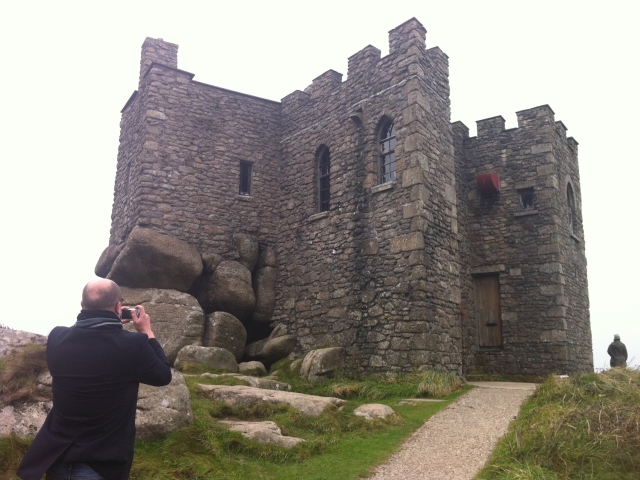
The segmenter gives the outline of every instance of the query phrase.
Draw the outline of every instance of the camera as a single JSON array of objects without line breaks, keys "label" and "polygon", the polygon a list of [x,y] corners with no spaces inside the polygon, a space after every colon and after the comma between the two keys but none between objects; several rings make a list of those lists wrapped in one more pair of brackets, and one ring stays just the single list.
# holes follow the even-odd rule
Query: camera
[{"label": "camera", "polygon": [[[122,311],[121,318],[124,320],[133,320],[132,314],[133,310],[127,308],[123,308]],[[136,315],[136,317],[139,317],[139,309],[137,308],[135,309]]]}]

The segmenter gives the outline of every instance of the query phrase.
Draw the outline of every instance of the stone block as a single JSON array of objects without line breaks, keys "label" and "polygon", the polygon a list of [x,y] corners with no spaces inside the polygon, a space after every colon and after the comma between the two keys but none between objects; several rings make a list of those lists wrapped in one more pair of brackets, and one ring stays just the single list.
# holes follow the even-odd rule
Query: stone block
[{"label": "stone block", "polygon": [[413,233],[404,235],[396,237],[391,239],[391,253],[393,254],[401,252],[405,252],[424,249],[424,238],[422,232],[415,232]]}]

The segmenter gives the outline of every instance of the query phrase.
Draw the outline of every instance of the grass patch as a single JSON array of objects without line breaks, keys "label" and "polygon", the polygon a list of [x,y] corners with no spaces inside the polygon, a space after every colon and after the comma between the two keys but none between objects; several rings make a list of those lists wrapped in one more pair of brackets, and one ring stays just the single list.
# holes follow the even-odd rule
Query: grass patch
[{"label": "grass patch", "polygon": [[46,346],[37,344],[30,344],[24,347],[12,350],[3,360],[0,375],[0,403],[7,405],[15,405],[20,403],[46,401],[52,400],[49,389],[38,389],[38,376],[47,370],[46,355]]},{"label": "grass patch", "polygon": [[7,436],[0,436],[0,480],[12,480],[17,478],[14,474],[18,467],[31,442],[29,439],[24,439],[12,434]]},{"label": "grass patch", "polygon": [[547,480],[572,479],[626,480],[637,479],[640,468],[640,371],[615,368],[599,374],[591,373],[564,380],[550,377],[525,404],[518,419],[511,424],[509,433],[500,441],[489,462],[476,478],[482,480],[543,479]]}]

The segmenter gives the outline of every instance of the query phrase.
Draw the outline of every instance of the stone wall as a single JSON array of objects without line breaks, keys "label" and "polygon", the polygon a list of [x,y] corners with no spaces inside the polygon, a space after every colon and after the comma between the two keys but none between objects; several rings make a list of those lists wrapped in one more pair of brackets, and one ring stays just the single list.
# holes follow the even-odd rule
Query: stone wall
[{"label": "stone wall", "polygon": [[[266,244],[274,244],[277,233],[277,216],[279,204],[280,148],[278,142],[280,122],[280,104],[193,81],[193,74],[152,61],[144,60],[150,44],[156,45],[158,40],[148,39],[143,46],[143,65],[148,65],[148,70],[142,71],[139,90],[124,108],[110,243],[122,243],[135,225],[156,229],[191,243],[203,253],[212,251],[223,254],[233,249],[232,237],[233,233],[248,233],[256,236]],[[252,166],[252,196],[239,195],[240,161],[250,162]],[[163,52],[177,52],[177,49],[158,49]],[[163,62],[177,63],[163,57]]]},{"label": "stone wall", "polygon": [[[467,369],[512,374],[527,374],[570,373],[592,369],[592,360],[587,353],[591,348],[588,311],[586,307],[586,261],[582,242],[571,238],[567,227],[566,188],[565,176],[572,177],[572,182],[579,183],[576,158],[569,155],[573,141],[567,139],[561,126],[555,124],[552,110],[547,105],[518,112],[518,129],[505,130],[502,116],[478,121],[478,137],[463,139],[466,189],[459,190],[467,199],[468,215],[464,228],[468,251],[468,266],[471,279],[468,286],[471,290],[465,298],[469,310],[465,331],[471,355],[467,357]],[[503,345],[499,347],[483,347],[478,345],[478,331],[473,288],[474,276],[496,274],[499,279]],[[496,172],[500,179],[500,193],[481,194],[476,183],[476,175]],[[533,205],[525,209],[521,193],[533,190]],[[464,136],[463,130],[458,124],[457,129]]]}]

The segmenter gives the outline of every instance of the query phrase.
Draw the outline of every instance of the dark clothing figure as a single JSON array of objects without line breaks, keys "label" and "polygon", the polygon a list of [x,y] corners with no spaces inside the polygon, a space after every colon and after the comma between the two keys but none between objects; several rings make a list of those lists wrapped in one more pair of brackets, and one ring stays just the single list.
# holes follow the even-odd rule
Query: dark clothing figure
[{"label": "dark clothing figure", "polygon": [[626,363],[628,356],[626,346],[620,341],[620,337],[616,335],[613,342],[609,345],[607,352],[611,356],[610,363],[610,367],[626,367]]},{"label": "dark clothing figure", "polygon": [[[53,407],[26,454],[16,474],[24,480],[39,480],[55,462],[56,474],[61,462],[65,468],[85,464],[107,480],[127,480],[132,463],[134,452],[136,407],[139,382],[156,386],[167,385],[171,380],[171,368],[161,346],[155,338],[149,338],[147,334],[123,330],[120,317],[111,310],[82,310],[74,327],[55,327],[47,339],[47,362],[53,381]],[[55,478],[53,470],[49,474]]]}]

